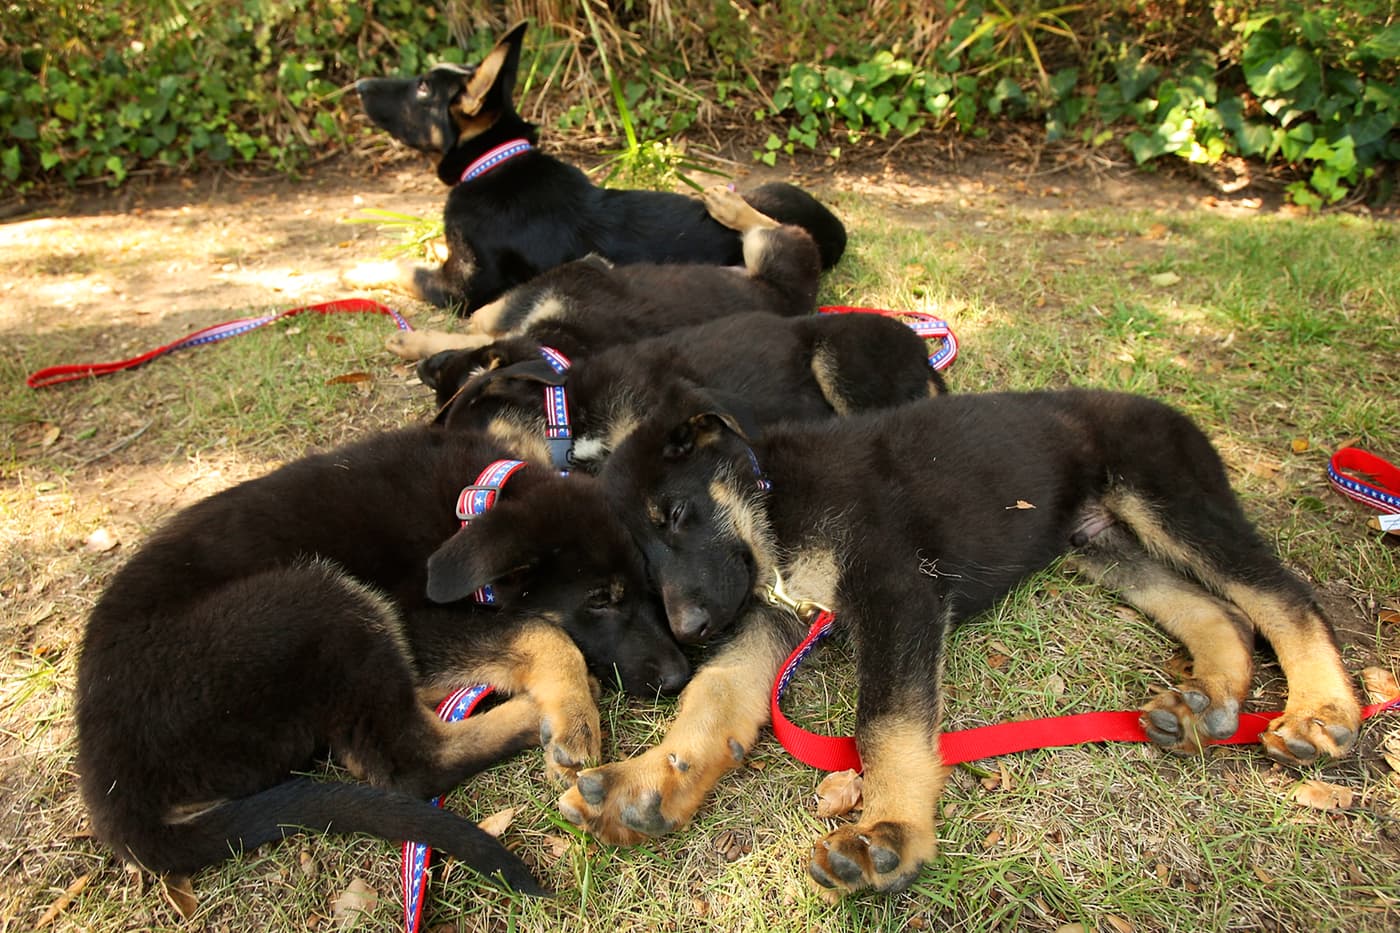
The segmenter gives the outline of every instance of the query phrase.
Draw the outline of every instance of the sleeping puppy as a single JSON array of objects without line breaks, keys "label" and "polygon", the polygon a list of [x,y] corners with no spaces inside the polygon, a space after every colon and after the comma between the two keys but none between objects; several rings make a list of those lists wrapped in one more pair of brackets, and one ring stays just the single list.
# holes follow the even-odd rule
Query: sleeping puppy
[{"label": "sleeping puppy", "polygon": [[924,341],[905,324],[884,315],[858,313],[787,318],[765,313],[738,314],[611,349],[571,362],[527,337],[499,341],[479,351],[447,351],[419,363],[420,378],[437,392],[439,422],[454,428],[485,430],[520,457],[561,469],[597,473],[608,455],[662,398],[662,389],[682,378],[738,401],[756,425],[822,418],[902,404],[946,391],[941,376],[929,365]]},{"label": "sleeping puppy", "polygon": [[727,411],[695,391],[678,391],[616,450],[602,473],[610,496],[640,542],[678,639],[712,644],[712,654],[682,693],[677,718],[661,742],[636,758],[581,772],[559,803],[565,816],[607,843],[630,844],[685,826],[722,774],[739,766],[768,718],[775,675],[821,609],[830,610],[856,648],[856,741],[865,772],[862,818],[828,832],[812,849],[808,873],[831,892],[904,888],[935,853],[938,801],[949,770],[939,755],[940,680],[948,631],[994,605],[1025,579],[1063,555],[1182,641],[1192,656],[1192,674],[1145,704],[1141,723],[1153,743],[1186,754],[1234,734],[1250,690],[1254,633],[1270,641],[1288,681],[1288,703],[1260,739],[1269,756],[1292,766],[1348,752],[1358,733],[1359,707],[1329,626],[1310,587],[1284,567],[1244,516],[1216,450],[1190,419],[1156,401],[1123,393],[1073,391],[953,395],[850,418],[775,427],[756,439]]},{"label": "sleeping puppy", "polygon": [[711,216],[742,236],[744,267],[640,263],[617,267],[597,255],[563,264],[513,288],[472,315],[461,332],[399,331],[386,340],[386,347],[404,359],[419,360],[450,349],[477,349],[506,336],[529,336],[572,357],[741,312],[764,311],[783,316],[808,315],[815,310],[821,267],[817,245],[801,227],[783,225],[759,212],[729,187],[715,186],[705,192],[704,201]]},{"label": "sleeping puppy", "polygon": [[[81,790],[96,836],[126,860],[155,872],[183,875],[299,829],[420,840],[525,893],[543,892],[521,861],[472,823],[426,803],[484,767],[536,740],[544,744],[547,771],[561,779],[599,752],[599,723],[588,670],[642,694],[679,688],[688,666],[654,610],[635,547],[588,478],[567,480],[535,467],[515,469],[492,509],[464,523],[455,506],[506,453],[482,435],[423,426],[385,434],[298,461],[201,501],[170,519],[115,575],[90,615],[79,664],[76,709]],[[454,686],[490,682],[512,698],[463,722],[443,724],[430,707]],[[314,764],[325,749],[364,783],[320,782],[291,774]],[[489,584],[496,606],[480,606],[470,597]]]},{"label": "sleeping puppy", "polygon": [[[449,256],[439,270],[416,269],[402,283],[424,300],[469,314],[510,288],[560,264],[594,254],[620,265],[642,262],[735,265],[742,260],[739,237],[713,220],[694,199],[674,193],[597,188],[582,171],[537,148],[537,127],[517,114],[512,99],[526,24],[513,27],[478,66],[443,64],[418,77],[362,79],[355,85],[369,119],[404,145],[438,156],[437,175],[451,188],[443,218]],[[745,195],[749,202],[770,217],[805,228],[820,247],[822,265],[833,266],[844,250],[846,235],[841,222],[813,197],[791,185],[770,182]]]}]

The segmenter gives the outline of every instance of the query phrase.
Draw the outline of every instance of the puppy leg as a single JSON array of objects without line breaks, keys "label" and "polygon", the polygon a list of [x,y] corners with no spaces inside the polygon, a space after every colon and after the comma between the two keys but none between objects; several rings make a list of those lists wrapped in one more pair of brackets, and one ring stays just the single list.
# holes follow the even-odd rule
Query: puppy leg
[{"label": "puppy leg", "polygon": [[951,769],[943,764],[938,751],[937,734],[931,723],[920,718],[893,713],[878,717],[857,731],[864,773],[864,808],[859,823],[842,826],[823,837],[814,847],[808,870],[813,880],[836,896],[866,887],[884,891],[901,890],[914,880],[924,863],[935,857],[937,846],[935,818],[937,803]]},{"label": "puppy leg", "polygon": [[580,772],[576,785],[560,796],[560,813],[607,844],[638,844],[648,837],[666,834],[688,823],[723,774],[740,766],[769,715],[768,698],[772,681],[792,644],[767,623],[763,614],[754,613],[746,621],[747,627],[700,669],[682,693],[676,719],[660,744],[632,759]]},{"label": "puppy leg", "polygon": [[780,226],[779,222],[763,214],[753,207],[736,191],[726,185],[717,185],[709,187],[702,195],[707,210],[711,217],[721,224],[742,234],[756,230],[776,228]]},{"label": "puppy leg", "polygon": [[1361,710],[1329,626],[1308,586],[1282,566],[1240,511],[1221,477],[1221,493],[1200,492],[1205,501],[1192,500],[1178,508],[1181,497],[1155,496],[1171,512],[1157,510],[1131,493],[1115,494],[1109,508],[1126,521],[1150,552],[1195,577],[1199,582],[1239,608],[1257,631],[1272,644],[1288,683],[1288,696],[1283,714],[1260,739],[1269,755],[1282,763],[1295,765],[1310,762],[1322,755],[1345,755],[1357,737]]},{"label": "puppy leg", "polygon": [[1072,565],[1096,579],[1185,645],[1192,659],[1192,676],[1148,702],[1143,709],[1143,726],[1154,743],[1176,753],[1199,754],[1211,741],[1227,738],[1237,731],[1241,706],[1247,694],[1251,677],[1253,632],[1248,620],[1237,608],[1217,598],[1150,557],[1126,529],[1113,527],[1102,532],[1071,559]]},{"label": "puppy leg", "polygon": [[403,359],[410,362],[425,359],[445,350],[469,350],[478,349],[492,343],[492,338],[482,334],[470,332],[421,331],[398,331],[385,339],[386,349]]},{"label": "puppy leg", "polygon": [[580,651],[559,626],[540,620],[509,626],[480,638],[475,631],[469,654],[435,660],[437,671],[425,679],[425,685],[439,688],[439,696],[456,686],[472,682],[487,682],[506,692],[528,696],[538,710],[537,735],[545,750],[546,773],[560,782],[571,781],[580,766],[601,756],[601,726],[592,683]]}]

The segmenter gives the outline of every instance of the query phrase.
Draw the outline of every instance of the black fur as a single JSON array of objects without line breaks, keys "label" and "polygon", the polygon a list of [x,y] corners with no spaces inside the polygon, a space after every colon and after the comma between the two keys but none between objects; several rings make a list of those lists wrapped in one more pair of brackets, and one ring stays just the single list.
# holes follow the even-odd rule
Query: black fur
[{"label": "black fur", "polygon": [[[440,156],[436,172],[443,182],[453,186],[444,213],[448,258],[440,270],[417,269],[414,284],[421,297],[441,306],[458,305],[468,314],[508,289],[565,262],[596,253],[616,263],[694,263],[736,265],[743,261],[739,236],[710,218],[699,200],[675,193],[598,188],[580,170],[536,148],[471,180],[458,182],[468,165],[497,146],[517,138],[537,144],[537,128],[516,113],[512,99],[525,23],[513,27],[480,65],[440,65],[419,77],[363,79],[355,84],[369,119],[405,145]],[[846,236],[841,221],[811,196],[791,185],[771,182],[745,194],[745,199],[769,217],[805,228],[820,246],[823,266],[832,266],[844,251]]]},{"label": "black fur", "polygon": [[941,376],[929,366],[924,341],[899,320],[876,314],[833,314],[786,318],[761,312],[734,315],[578,358],[563,378],[542,361],[539,342],[526,338],[504,339],[478,351],[446,351],[419,364],[420,378],[436,390],[440,421],[450,426],[491,430],[520,456],[549,462],[541,385],[562,384],[566,389],[575,440],[568,464],[556,464],[595,473],[632,424],[641,422],[663,398],[663,388],[684,377],[742,405],[744,418],[758,425],[817,418],[902,404],[946,390]]},{"label": "black fur", "polygon": [[[530,467],[514,475],[493,509],[463,527],[453,511],[459,491],[505,452],[479,435],[421,427],[382,435],[298,461],[197,503],[168,521],[115,575],[90,616],[79,664],[76,710],[81,788],[97,836],[125,858],[156,872],[187,873],[300,828],[424,841],[525,892],[542,892],[521,861],[471,823],[425,802],[488,764],[538,738],[538,724],[452,759],[425,720],[415,687],[470,683],[538,619],[558,622],[577,641],[598,673],[641,692],[680,686],[688,668],[651,606],[635,547],[591,485]],[[291,779],[327,749],[375,786]],[[493,581],[500,608],[478,608],[470,599],[435,606],[426,594],[454,600]]]}]

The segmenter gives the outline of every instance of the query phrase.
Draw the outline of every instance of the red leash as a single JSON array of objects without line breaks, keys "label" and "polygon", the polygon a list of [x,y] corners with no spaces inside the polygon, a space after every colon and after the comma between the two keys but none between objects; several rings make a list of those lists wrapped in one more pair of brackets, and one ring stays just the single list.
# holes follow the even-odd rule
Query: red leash
[{"label": "red leash", "polygon": [[[1029,720],[1015,721],[944,733],[939,736],[941,761],[949,766],[1028,750],[1103,742],[1150,742],[1140,723],[1140,711],[1105,711]],[[835,616],[825,609],[817,615],[805,640],[790,654],[774,684],[770,700],[773,734],[792,755],[807,765],[824,771],[861,770],[861,760],[853,737],[818,735],[795,725],[780,711],[780,700],[800,664],[831,629]],[[1212,744],[1254,744],[1280,712],[1266,713],[1242,713],[1236,734]],[[1363,720],[1383,711],[1400,711],[1400,696],[1362,709]]]},{"label": "red leash", "polygon": [[406,320],[395,311],[378,302],[367,299],[346,299],[303,306],[264,316],[240,319],[204,328],[175,341],[126,360],[102,363],[60,365],[40,370],[29,376],[25,382],[32,388],[42,388],[66,382],[95,377],[137,367],[156,358],[178,350],[214,343],[245,333],[284,318],[305,312],[314,312],[324,314],[339,312],[370,312],[390,315],[401,330],[412,330]]},{"label": "red leash", "polygon": [[822,306],[818,308],[818,314],[843,314],[854,313],[875,314],[898,319],[931,345],[937,342],[937,347],[929,356],[929,365],[934,369],[940,371],[951,365],[958,353],[958,341],[947,322],[927,313],[907,310],[890,310],[851,306]]}]

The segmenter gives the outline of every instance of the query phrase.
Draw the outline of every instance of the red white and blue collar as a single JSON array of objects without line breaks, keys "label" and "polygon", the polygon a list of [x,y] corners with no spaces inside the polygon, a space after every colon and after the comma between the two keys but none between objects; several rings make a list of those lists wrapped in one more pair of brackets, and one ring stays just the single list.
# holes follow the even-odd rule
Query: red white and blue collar
[{"label": "red white and blue collar", "polygon": [[[494,505],[505,482],[518,471],[526,465],[525,461],[505,459],[492,462],[479,475],[474,483],[463,488],[459,495],[456,507],[456,514],[463,526],[488,510]],[[488,584],[476,591],[473,598],[479,603],[485,605],[495,605],[493,588]]]},{"label": "red white and blue collar", "polygon": [[469,164],[459,179],[459,183],[469,182],[515,157],[530,151],[533,147],[528,140],[521,138],[508,141],[490,150]]},{"label": "red white and blue collar", "polygon": [[[569,416],[567,392],[564,385],[552,385],[544,387],[544,406],[546,421],[546,437],[551,463],[561,474],[568,474],[572,462],[573,434]],[[572,364],[566,356],[554,348],[541,346],[539,352],[549,366],[560,376],[565,376]]]}]

